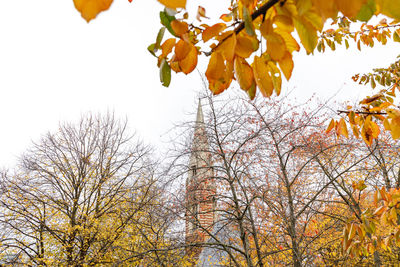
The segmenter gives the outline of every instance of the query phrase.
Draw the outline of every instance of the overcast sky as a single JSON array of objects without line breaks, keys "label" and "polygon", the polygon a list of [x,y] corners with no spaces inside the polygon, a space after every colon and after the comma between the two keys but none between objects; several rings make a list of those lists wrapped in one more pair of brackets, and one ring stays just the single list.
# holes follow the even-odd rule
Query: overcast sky
[{"label": "overcast sky", "polygon": [[[60,121],[77,121],[82,113],[90,111],[97,112],[114,111],[119,116],[128,118],[130,129],[135,131],[147,142],[157,147],[163,146],[160,137],[172,127],[174,122],[191,119],[188,115],[196,106],[198,92],[202,90],[199,76],[196,71],[188,76],[181,74],[173,76],[170,88],[161,87],[155,58],[147,52],[147,46],[153,42],[160,27],[158,14],[162,7],[156,0],[134,0],[131,4],[126,0],[116,0],[110,9],[88,24],[74,8],[72,0],[57,1],[53,0],[0,1],[0,87],[1,93],[0,116],[0,167],[10,167],[18,156],[34,141],[39,139],[42,134],[56,130]],[[352,49],[307,56],[303,52],[296,55],[293,77],[285,88],[294,89],[294,94],[300,98],[308,97],[313,93],[322,98],[330,97],[340,89],[339,101],[365,94],[367,88],[360,88],[352,82],[351,77],[354,73],[370,71],[373,67],[383,67],[394,61],[400,50],[399,43],[358,52],[353,44]],[[208,17],[217,18],[223,8],[230,4],[230,0],[208,0],[200,1],[188,0],[191,14],[197,9],[196,3],[200,3],[206,8]],[[201,73],[206,69],[205,61],[200,61],[198,68]]]}]

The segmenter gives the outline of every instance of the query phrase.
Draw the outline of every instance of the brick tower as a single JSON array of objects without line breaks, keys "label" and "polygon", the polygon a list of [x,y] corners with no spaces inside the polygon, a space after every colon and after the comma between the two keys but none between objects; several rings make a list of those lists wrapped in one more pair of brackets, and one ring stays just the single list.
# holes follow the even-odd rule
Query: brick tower
[{"label": "brick tower", "polygon": [[186,243],[194,246],[188,246],[187,253],[196,261],[201,253],[201,247],[195,245],[207,240],[209,236],[206,231],[211,232],[213,227],[215,214],[215,198],[216,188],[213,173],[211,158],[211,154],[209,150],[209,145],[205,127],[201,103],[199,99],[199,101],[193,139],[192,143],[190,160],[189,161],[189,171],[186,183],[186,211],[185,215],[186,219]]}]

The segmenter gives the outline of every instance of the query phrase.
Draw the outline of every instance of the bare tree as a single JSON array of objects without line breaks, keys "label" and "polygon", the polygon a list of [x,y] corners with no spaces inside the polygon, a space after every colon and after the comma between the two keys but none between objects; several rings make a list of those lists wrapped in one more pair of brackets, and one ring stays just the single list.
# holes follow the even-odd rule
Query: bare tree
[{"label": "bare tree", "polygon": [[157,257],[162,254],[165,243],[165,225],[156,214],[162,204],[162,191],[154,175],[154,166],[150,159],[150,149],[138,141],[134,136],[127,133],[127,123],[115,119],[113,114],[101,115],[88,115],[82,118],[78,124],[62,123],[57,132],[47,134],[27,152],[23,156],[18,170],[11,174],[7,173],[3,174],[1,184],[2,194],[0,198],[3,215],[0,219],[3,227],[9,233],[2,243],[3,254],[13,255],[23,263],[43,266],[48,265],[82,266],[98,264],[116,264],[139,265],[146,261],[161,261]]},{"label": "bare tree", "polygon": [[[329,201],[339,196],[334,188],[344,176],[353,172],[371,154],[369,153],[354,158],[354,146],[328,135],[324,135],[324,112],[321,105],[312,109],[307,105],[292,105],[286,100],[270,102],[266,100],[250,102],[245,99],[235,98],[228,101],[207,97],[207,106],[208,114],[205,124],[208,141],[208,147],[195,148],[190,138],[184,140],[180,149],[176,151],[174,162],[175,175],[186,178],[186,174],[193,171],[189,163],[189,155],[195,153],[194,149],[200,149],[205,161],[211,155],[210,166],[213,171],[213,181],[216,186],[215,220],[212,228],[205,226],[198,211],[182,206],[188,216],[179,215],[190,224],[196,223],[195,228],[201,228],[208,238],[207,242],[191,242],[184,245],[201,247],[202,251],[199,258],[199,265],[210,260],[216,260],[215,264],[241,266],[259,266],[282,265],[304,266],[321,263],[321,251],[340,238],[337,234],[341,232],[344,218],[329,213]],[[319,164],[322,157],[337,152],[341,151],[340,160],[347,163],[340,168],[337,173],[325,172]],[[185,123],[182,128],[189,132],[185,127],[194,125]],[[200,186],[199,190],[205,189]]]}]

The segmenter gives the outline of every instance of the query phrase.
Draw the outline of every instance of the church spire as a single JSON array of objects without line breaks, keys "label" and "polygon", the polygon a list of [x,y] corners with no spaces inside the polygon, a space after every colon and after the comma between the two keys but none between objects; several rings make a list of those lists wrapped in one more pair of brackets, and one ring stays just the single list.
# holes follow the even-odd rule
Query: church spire
[{"label": "church spire", "polygon": [[188,245],[186,253],[197,260],[201,252],[202,248],[198,246],[189,246],[193,244],[205,242],[209,237],[207,233],[213,230],[214,218],[215,194],[216,191],[209,143],[207,136],[206,127],[200,98],[199,99],[195,123],[188,169],[188,175],[186,183],[186,211],[185,215],[186,223],[186,242]]},{"label": "church spire", "polygon": [[199,97],[198,106],[196,120],[196,126],[198,126],[200,124],[204,124],[204,118],[202,109],[201,100]]},{"label": "church spire", "polygon": [[203,151],[208,149],[208,139],[206,133],[204,119],[204,117],[202,109],[201,99],[199,98],[195,125],[194,129],[194,133],[192,147],[193,151],[199,153],[199,151],[203,150]]}]

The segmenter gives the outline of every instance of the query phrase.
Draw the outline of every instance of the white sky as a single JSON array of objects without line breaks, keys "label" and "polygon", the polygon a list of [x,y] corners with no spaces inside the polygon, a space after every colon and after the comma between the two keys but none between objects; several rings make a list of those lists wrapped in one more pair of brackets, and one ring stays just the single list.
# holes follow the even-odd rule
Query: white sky
[{"label": "white sky", "polygon": [[[196,71],[189,76],[173,74],[171,86],[167,89],[161,86],[155,59],[147,51],[147,46],[153,42],[160,27],[158,14],[162,7],[156,0],[134,0],[131,4],[126,0],[116,0],[110,9],[88,24],[80,16],[74,8],[72,0],[45,0],[35,1],[29,0],[5,1],[0,2],[0,146],[0,167],[10,167],[18,156],[34,141],[39,139],[42,134],[56,129],[60,121],[75,121],[84,113],[88,111],[98,112],[112,110],[119,116],[128,118],[130,128],[135,131],[147,142],[157,147],[166,145],[161,143],[160,137],[172,127],[174,122],[191,119],[187,114],[196,108],[196,101],[197,92],[203,89]],[[383,67],[394,61],[399,52],[399,44],[391,44],[385,47],[366,49],[361,53],[353,49],[344,51],[307,56],[302,53],[295,56],[295,68],[291,81],[286,85],[290,89],[295,88],[294,94],[301,98],[309,96],[314,92],[322,98],[330,97],[340,89],[342,93],[336,98],[340,101],[362,94],[368,89],[357,87],[350,78],[354,73],[370,71],[373,67]],[[231,0],[205,0],[199,1],[189,0],[188,5],[194,13],[199,2],[206,8],[208,17],[217,17],[223,7],[229,4]],[[202,60],[197,68],[204,73],[206,66]]]}]

